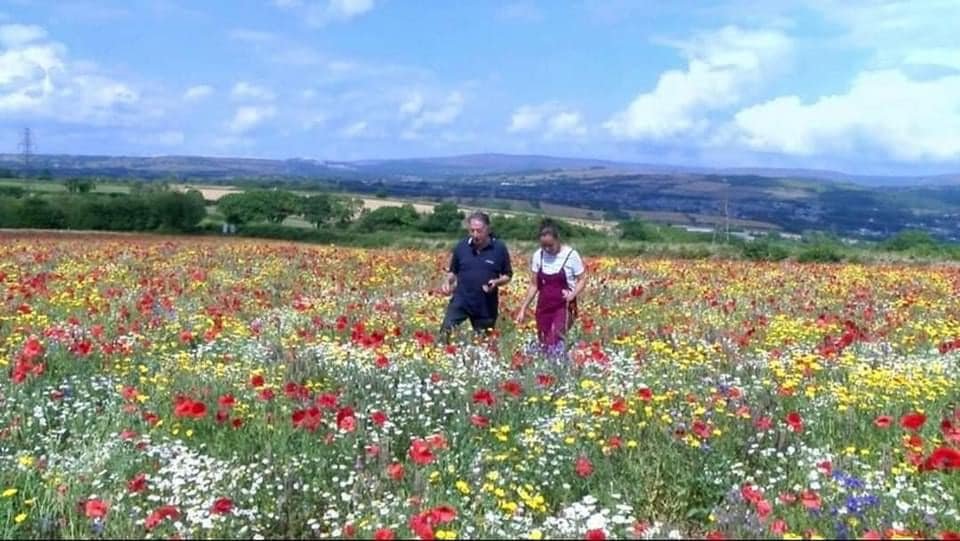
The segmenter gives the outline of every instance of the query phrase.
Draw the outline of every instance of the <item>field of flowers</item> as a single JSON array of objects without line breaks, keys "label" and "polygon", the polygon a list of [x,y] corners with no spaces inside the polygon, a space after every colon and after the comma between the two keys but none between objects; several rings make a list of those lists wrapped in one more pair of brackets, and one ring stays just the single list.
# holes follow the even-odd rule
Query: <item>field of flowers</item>
[{"label": "field of flowers", "polygon": [[[956,537],[960,521],[960,270],[949,267],[818,265],[596,258],[588,262],[591,275],[568,365],[550,364],[531,349],[532,328],[519,329],[504,317],[494,343],[473,343],[468,328],[451,347],[434,341],[446,301],[436,290],[449,256],[441,252],[357,249],[220,239],[49,234],[0,237],[0,538],[171,537],[545,538],[754,537]],[[501,299],[506,313],[518,304],[528,277],[519,274]],[[527,254],[516,254],[515,269],[527,268]]]}]

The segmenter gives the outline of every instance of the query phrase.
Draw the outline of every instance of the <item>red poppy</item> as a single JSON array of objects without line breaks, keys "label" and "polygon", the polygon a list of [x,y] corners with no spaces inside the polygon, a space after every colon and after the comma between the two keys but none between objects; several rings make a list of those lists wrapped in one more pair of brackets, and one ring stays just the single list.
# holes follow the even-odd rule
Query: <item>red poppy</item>
[{"label": "red poppy", "polygon": [[866,540],[875,541],[879,541],[883,539],[883,535],[879,532],[875,530],[869,530],[862,535],[862,539]]},{"label": "red poppy", "polygon": [[147,489],[147,482],[146,477],[144,473],[137,473],[128,483],[128,489],[130,492],[137,493],[142,492]]},{"label": "red poppy", "polygon": [[644,401],[648,401],[652,400],[653,396],[652,389],[645,387],[638,390],[637,393],[638,398]]},{"label": "red poppy", "polygon": [[337,427],[341,430],[348,432],[353,432],[356,427],[356,421],[354,411],[349,407],[343,407],[338,410],[336,417]]},{"label": "red poppy", "polygon": [[418,465],[426,465],[432,463],[436,458],[432,451],[431,447],[424,439],[417,439],[412,442],[409,451],[410,458]]},{"label": "red poppy", "polygon": [[493,396],[488,389],[480,389],[475,391],[473,395],[473,404],[482,404],[488,406],[493,406],[495,400]]},{"label": "red poppy", "polygon": [[294,428],[301,428],[311,432],[317,431],[322,421],[322,414],[318,407],[314,406],[306,409],[293,411],[291,417]]},{"label": "red poppy", "polygon": [[447,441],[445,437],[441,434],[434,434],[427,437],[426,440],[432,449],[437,450],[442,450],[447,448]]},{"label": "red poppy", "polygon": [[924,414],[917,412],[911,412],[901,417],[900,423],[903,428],[907,430],[916,431],[920,429],[925,423],[927,418]]},{"label": "red poppy", "polygon": [[179,513],[176,507],[167,505],[158,508],[149,515],[145,521],[145,525],[146,529],[151,530],[158,526],[163,520],[168,519],[176,520],[179,516]]},{"label": "red poppy", "polygon": [[[376,357],[375,364],[377,367],[383,369],[388,367],[390,363],[388,358],[381,354]],[[390,531],[389,529],[385,531]],[[392,531],[391,534],[392,536]]]},{"label": "red poppy", "polygon": [[351,539],[355,537],[356,533],[356,527],[351,523],[347,523],[343,529],[343,534],[344,538]]},{"label": "red poppy", "polygon": [[91,499],[86,502],[84,507],[87,518],[94,519],[102,519],[107,515],[109,508],[109,504],[99,499]]},{"label": "red poppy", "polygon": [[705,539],[713,541],[722,541],[726,538],[722,532],[718,531],[712,531],[706,534]]},{"label": "red poppy", "polygon": [[383,411],[376,410],[372,412],[370,417],[372,422],[378,427],[382,427],[388,419],[387,415]]},{"label": "red poppy", "polygon": [[523,391],[522,386],[518,381],[514,380],[508,380],[503,383],[501,389],[506,393],[514,397],[518,397],[521,396]]},{"label": "red poppy", "polygon": [[939,447],[933,451],[929,457],[924,461],[920,469],[924,471],[932,471],[937,470],[941,471],[952,470],[960,470],[960,451],[947,447]]},{"label": "red poppy", "polygon": [[554,376],[547,374],[539,374],[537,377],[537,382],[540,386],[547,387],[551,386],[557,380]]},{"label": "red poppy", "polygon": [[395,481],[399,481],[404,477],[405,473],[405,469],[403,465],[399,463],[393,463],[388,465],[386,470],[388,477]]},{"label": "red poppy", "polygon": [[787,532],[789,528],[786,522],[781,519],[777,519],[771,524],[770,529],[771,533],[781,536]]},{"label": "red poppy", "polygon": [[600,529],[592,529],[587,531],[585,535],[585,539],[589,541],[602,541],[606,539],[606,534],[604,530]]},{"label": "red poppy", "polygon": [[226,409],[232,409],[236,403],[235,399],[232,394],[228,393],[219,397],[218,402],[219,406]]},{"label": "red poppy", "polygon": [[265,385],[265,378],[261,375],[258,374],[251,376],[250,385],[255,388],[259,388]]},{"label": "red poppy", "polygon": [[210,513],[214,514],[221,515],[230,513],[233,508],[233,503],[231,499],[224,497],[215,500],[211,507]]},{"label": "red poppy", "polygon": [[819,495],[812,491],[808,490],[801,493],[800,498],[802,504],[806,509],[816,510],[820,509],[821,505],[821,499]]},{"label": "red poppy", "polygon": [[758,418],[754,423],[755,428],[759,431],[766,431],[772,428],[773,424],[773,420],[769,417],[764,416]]},{"label": "red poppy", "polygon": [[628,407],[626,401],[622,397],[618,397],[611,405],[611,411],[622,415],[628,411]]},{"label": "red poppy", "polygon": [[593,466],[590,460],[585,456],[582,455],[576,459],[575,464],[575,471],[578,476],[582,478],[586,478],[593,474]]},{"label": "red poppy", "polygon": [[741,487],[740,493],[743,499],[747,502],[754,504],[762,500],[762,492],[750,484],[746,484]]},{"label": "red poppy", "polygon": [[767,500],[761,499],[755,505],[756,512],[761,521],[765,521],[769,516],[772,512],[773,509],[771,504]]},{"label": "red poppy", "polygon": [[784,492],[786,493],[781,493],[778,497],[781,503],[788,505],[796,502],[797,498],[795,494]]},{"label": "red poppy", "polygon": [[796,433],[801,433],[803,430],[803,420],[799,413],[795,412],[789,412],[786,418],[788,429]]},{"label": "red poppy", "polygon": [[470,419],[472,425],[476,427],[481,429],[489,427],[489,420],[485,417],[478,415],[472,415]]},{"label": "red poppy", "polygon": [[943,541],[960,541],[960,532],[950,531],[944,531],[939,534],[939,539]]},{"label": "red poppy", "polygon": [[817,467],[820,472],[826,476],[831,476],[832,472],[832,463],[828,460],[818,463]]},{"label": "red poppy", "polygon": [[456,519],[457,514],[456,509],[448,505],[440,505],[431,510],[430,513],[432,520],[436,523],[443,524],[451,522]]},{"label": "red poppy", "polygon": [[373,539],[377,541],[391,541],[395,539],[395,535],[393,530],[386,528],[379,528],[374,534]]},{"label": "red poppy", "polygon": [[271,401],[275,396],[275,392],[270,389],[263,389],[259,394],[259,398],[264,401]]},{"label": "red poppy", "polygon": [[708,439],[712,434],[712,428],[706,423],[700,420],[698,420],[693,422],[692,428],[692,432],[699,437],[703,439]]},{"label": "red poppy", "polygon": [[874,425],[878,428],[885,429],[891,426],[893,421],[892,417],[886,415],[882,415],[877,417],[874,421]]}]

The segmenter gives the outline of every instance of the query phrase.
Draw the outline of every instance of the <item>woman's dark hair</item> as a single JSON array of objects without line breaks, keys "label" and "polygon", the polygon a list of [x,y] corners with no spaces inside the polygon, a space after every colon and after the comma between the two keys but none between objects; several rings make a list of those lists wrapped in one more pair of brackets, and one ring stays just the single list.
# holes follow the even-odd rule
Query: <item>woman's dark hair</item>
[{"label": "woman's dark hair", "polygon": [[552,220],[546,219],[541,222],[539,229],[539,236],[542,237],[548,235],[558,240],[560,239],[560,234],[559,229],[555,223]]}]

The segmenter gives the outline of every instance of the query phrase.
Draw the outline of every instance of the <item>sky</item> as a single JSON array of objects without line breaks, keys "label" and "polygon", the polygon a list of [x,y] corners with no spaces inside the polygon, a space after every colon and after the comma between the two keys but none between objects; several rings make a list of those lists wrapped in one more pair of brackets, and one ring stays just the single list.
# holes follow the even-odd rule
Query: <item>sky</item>
[{"label": "sky", "polygon": [[31,127],[37,153],[120,155],[194,155],[341,160],[420,157],[490,152],[584,157],[646,163],[718,167],[803,167],[869,174],[928,174],[960,171],[960,0],[661,0],[131,0],[0,0],[0,153],[16,152],[22,128]]}]

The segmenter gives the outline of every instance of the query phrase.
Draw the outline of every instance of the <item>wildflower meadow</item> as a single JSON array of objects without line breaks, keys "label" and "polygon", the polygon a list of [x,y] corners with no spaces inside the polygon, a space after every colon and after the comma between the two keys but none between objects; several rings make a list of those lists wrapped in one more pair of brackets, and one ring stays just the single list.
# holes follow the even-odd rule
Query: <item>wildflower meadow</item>
[{"label": "wildflower meadow", "polygon": [[565,364],[537,354],[533,323],[518,329],[511,319],[528,281],[529,253],[514,253],[517,275],[501,296],[501,319],[492,341],[476,340],[465,324],[450,346],[436,339],[447,298],[438,291],[449,252],[399,249],[372,250],[234,239],[97,235],[27,234],[0,238],[0,533],[5,538],[510,538],[958,538],[960,516],[960,268],[944,266],[766,263],[588,257],[588,280]]}]

